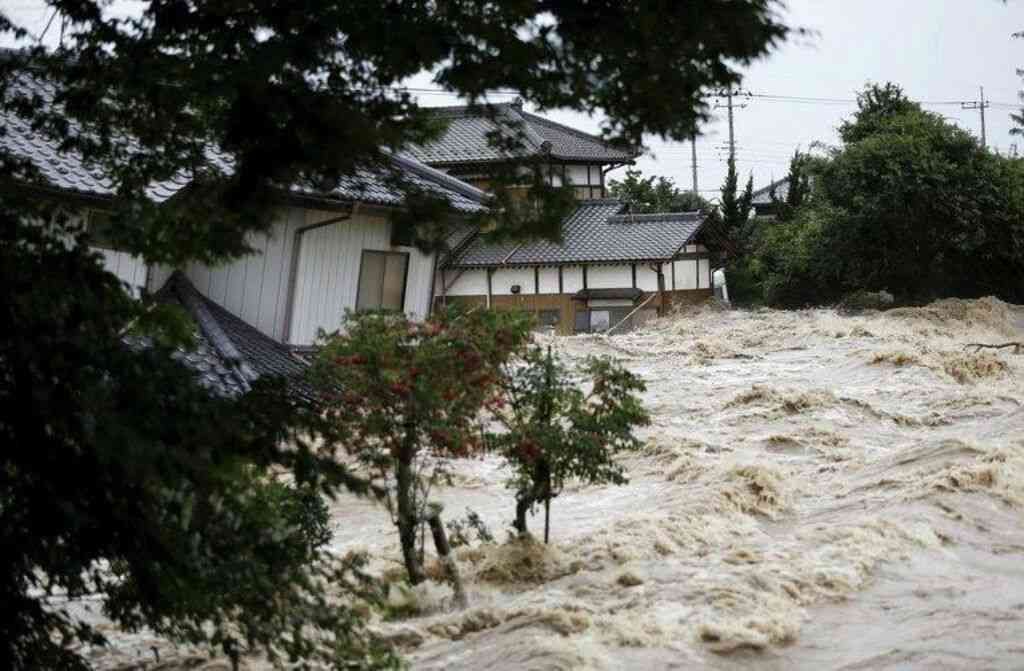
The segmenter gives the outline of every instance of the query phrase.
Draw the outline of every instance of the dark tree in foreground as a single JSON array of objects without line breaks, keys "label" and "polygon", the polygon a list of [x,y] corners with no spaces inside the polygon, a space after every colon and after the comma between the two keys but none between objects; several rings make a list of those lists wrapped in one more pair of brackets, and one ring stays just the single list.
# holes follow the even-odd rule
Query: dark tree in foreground
[{"label": "dark tree in foreground", "polygon": [[[478,102],[486,90],[513,88],[534,105],[608,114],[607,134],[637,143],[644,132],[684,140],[708,113],[703,91],[738,84],[741,65],[768,54],[787,34],[773,0],[634,3],[612,2],[429,3],[329,0],[310,7],[276,2],[148,2],[133,4],[134,16],[115,15],[101,0],[51,0],[62,35],[60,49],[48,53],[0,11],[0,32],[33,47],[15,58],[0,59],[0,103],[110,176],[117,192],[110,211],[109,243],[154,263],[214,262],[247,253],[246,234],[265,229],[279,188],[296,183],[330,185],[360,168],[385,168],[387,152],[431,139],[438,128],[402,86],[411,75],[434,72],[436,85]],[[96,643],[101,636],[47,601],[48,590],[75,597],[87,592],[106,593],[107,611],[121,627],[147,626],[185,640],[204,641],[234,656],[256,649],[286,662],[368,666],[385,659],[364,643],[355,622],[322,582],[342,578],[335,569],[301,567],[313,550],[287,530],[290,506],[271,505],[263,494],[267,471],[284,470],[305,486],[331,494],[340,487],[366,488],[300,439],[310,414],[273,387],[240,399],[215,399],[169,356],[181,325],[129,299],[78,239],[73,225],[39,202],[47,182],[0,152],[0,265],[4,331],[0,354],[0,668],[70,668],[84,665],[73,650],[81,642]],[[533,219],[504,207],[494,231],[553,230],[558,218],[546,207]],[[9,88],[20,69],[31,68],[54,85],[54,105]],[[145,194],[148,184],[178,176],[192,179],[192,186],[159,207]],[[446,224],[443,205],[408,187],[410,210],[430,212],[419,220]],[[41,187],[30,200],[18,199],[17,183]],[[149,337],[149,348],[126,347],[125,335]],[[25,223],[33,220],[54,222],[48,230]]]},{"label": "dark tree in foreground", "polygon": [[692,191],[685,191],[678,188],[672,179],[661,176],[652,176],[644,177],[640,170],[627,169],[624,179],[609,181],[608,190],[611,197],[620,199],[631,203],[634,212],[643,213],[702,211],[707,210],[711,207],[706,200]]},{"label": "dark tree in foreground", "polygon": [[[486,91],[511,89],[536,106],[606,114],[606,136],[639,147],[645,134],[687,140],[710,115],[704,92],[738,85],[742,66],[766,55],[791,32],[780,20],[778,0],[693,0],[689,2],[484,2],[463,0],[440,3],[328,0],[311,9],[263,0],[244,2],[146,2],[129,18],[109,12],[101,0],[51,0],[47,3],[61,16],[62,48],[50,55],[37,48],[31,58],[57,85],[58,118],[40,106],[26,106],[44,128],[97,160],[115,178],[125,200],[111,234],[154,257],[208,256],[245,251],[245,230],[266,227],[266,207],[278,186],[299,181],[328,184],[363,167],[383,165],[386,151],[428,141],[440,129],[434,117],[417,106],[414,92],[403,89],[409,76],[432,71],[435,85],[479,103]],[[181,172],[204,175],[203,185],[171,209],[138,208],[148,184]],[[66,114],[90,132],[67,138]],[[534,221],[511,219],[496,232],[517,225],[537,233]],[[138,145],[120,141],[124,136],[139,138]]]},{"label": "dark tree in foreground", "polygon": [[417,325],[401,314],[375,313],[348,316],[341,331],[326,338],[311,376],[326,398],[324,434],[339,448],[339,457],[354,461],[378,486],[398,531],[404,560],[410,582],[416,584],[424,580],[423,558],[416,548],[417,532],[431,514],[430,491],[439,479],[437,458],[466,457],[480,452],[480,414],[498,386],[504,363],[524,344],[528,335],[529,318],[518,313],[481,310],[461,312],[453,308]]},{"label": "dark tree in foreground", "polygon": [[495,414],[503,430],[489,435],[490,444],[507,459],[513,470],[511,485],[516,491],[516,512],[514,527],[520,535],[527,533],[527,515],[537,503],[545,506],[545,543],[548,538],[550,501],[559,495],[566,481],[577,480],[590,484],[625,484],[624,468],[614,460],[620,452],[638,449],[641,444],[633,431],[649,423],[649,416],[636,394],[646,388],[641,380],[609,359],[590,358],[582,365],[578,378],[553,357],[550,351],[532,346],[521,359],[509,365],[502,381],[502,402],[508,406]]},{"label": "dark tree in foreground", "polygon": [[[102,594],[103,612],[127,630],[148,627],[175,640],[207,646],[234,659],[256,650],[281,663],[305,659],[340,668],[355,660],[368,666],[390,665],[389,655],[367,643],[355,615],[336,598],[366,596],[357,560],[336,561],[319,549],[325,539],[319,497],[350,481],[333,461],[320,458],[298,431],[309,409],[287,396],[281,384],[260,382],[242,399],[221,398],[198,385],[194,374],[172,358],[173,345],[184,344],[181,316],[143,309],[83,244],[74,244],[19,216],[29,211],[56,222],[58,233],[72,228],[58,213],[0,194],[0,280],[4,329],[0,339],[0,647],[0,667],[8,669],[85,669],[88,665],[72,650],[76,642],[103,644],[104,634],[63,611],[52,598]],[[292,472],[300,490],[289,489],[269,478],[270,470]],[[148,333],[147,347],[135,339],[138,332]]]}]

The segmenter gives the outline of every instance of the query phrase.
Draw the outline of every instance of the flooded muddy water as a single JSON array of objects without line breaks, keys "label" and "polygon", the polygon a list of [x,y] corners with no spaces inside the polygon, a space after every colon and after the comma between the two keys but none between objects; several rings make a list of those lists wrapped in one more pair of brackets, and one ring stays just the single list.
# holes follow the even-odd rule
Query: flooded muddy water
[{"label": "flooded muddy water", "polygon": [[[964,345],[1024,339],[1019,310],[985,298],[858,316],[841,316],[832,311],[726,311],[707,306],[654,322],[641,333],[549,339],[553,347],[569,359],[610,354],[645,379],[653,424],[644,431],[645,450],[625,459],[631,482],[623,487],[570,487],[553,504],[551,545],[505,540],[515,503],[497,458],[457,462],[453,485],[438,492],[449,519],[472,507],[488,524],[500,541],[457,551],[471,604],[467,610],[453,609],[449,587],[430,583],[412,595],[421,613],[403,620],[375,623],[375,628],[401,642],[412,669],[751,669],[1020,668],[1024,665],[1024,357],[1011,349],[974,351]],[[379,570],[398,565],[397,537],[384,512],[366,501],[336,501],[334,550],[341,551],[370,548]]]}]

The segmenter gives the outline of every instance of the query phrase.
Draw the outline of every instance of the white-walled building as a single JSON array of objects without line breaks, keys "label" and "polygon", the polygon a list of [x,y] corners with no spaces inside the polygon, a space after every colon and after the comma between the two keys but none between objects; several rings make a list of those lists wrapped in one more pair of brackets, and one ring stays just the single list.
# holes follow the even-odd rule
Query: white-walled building
[{"label": "white-walled building", "polygon": [[712,295],[710,255],[699,238],[705,217],[699,212],[631,215],[625,202],[612,199],[581,201],[575,212],[564,222],[561,242],[537,241],[518,244],[490,244],[480,235],[469,236],[442,264],[435,285],[439,302],[467,303],[501,309],[515,307],[535,312],[541,324],[566,334],[632,327],[675,304],[704,300]]}]

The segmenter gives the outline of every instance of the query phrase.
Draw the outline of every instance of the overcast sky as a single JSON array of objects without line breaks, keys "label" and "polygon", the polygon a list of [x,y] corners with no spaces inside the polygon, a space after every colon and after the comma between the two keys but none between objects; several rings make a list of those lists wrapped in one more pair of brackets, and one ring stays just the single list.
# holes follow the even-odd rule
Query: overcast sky
[{"label": "overcast sky", "polygon": [[[1024,7],[1021,0],[822,0],[787,0],[789,24],[817,31],[816,36],[794,40],[747,70],[743,88],[759,96],[780,96],[784,99],[759,97],[736,99],[744,107],[735,111],[738,166],[743,175],[753,173],[757,187],[785,174],[792,150],[815,142],[836,143],[835,127],[854,110],[853,96],[867,81],[899,83],[912,98],[926,102],[925,108],[947,116],[966,130],[980,135],[979,111],[961,109],[960,101],[977,101],[981,85],[992,105],[986,112],[988,144],[1006,153],[1016,141],[1024,154],[1024,138],[1011,137],[1009,116],[1022,83],[1014,68],[1024,67],[1024,40],[1011,39],[1011,33],[1024,30]],[[699,188],[711,197],[724,178],[727,136],[724,108],[717,111],[721,117],[703,129],[703,136],[697,140]],[[644,173],[669,176],[684,188],[692,185],[689,144],[668,144],[650,137],[651,154],[637,161]],[[49,18],[49,12],[41,0],[0,0],[0,9],[38,35]],[[544,115],[587,131],[597,131],[601,119],[551,109]],[[419,99],[423,105],[457,105],[459,100],[446,93],[424,93]],[[431,87],[429,74],[410,82],[411,86]],[[494,101],[509,100],[512,96],[494,96]],[[51,26],[48,42],[59,32]],[[134,4],[118,2],[123,8]],[[621,168],[611,174],[622,176]]]}]

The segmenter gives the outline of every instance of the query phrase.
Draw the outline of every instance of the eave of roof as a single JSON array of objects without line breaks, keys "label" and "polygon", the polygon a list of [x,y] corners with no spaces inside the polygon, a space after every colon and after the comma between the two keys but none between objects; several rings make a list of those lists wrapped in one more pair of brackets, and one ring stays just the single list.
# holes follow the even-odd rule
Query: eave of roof
[{"label": "eave of roof", "polygon": [[[465,213],[479,212],[486,209],[487,193],[408,157],[385,152],[389,165],[385,167],[359,170],[356,174],[344,177],[334,190],[321,190],[298,184],[280,189],[282,200],[305,201],[327,205],[359,202],[392,208],[402,208],[405,195],[389,183],[387,170],[396,169],[407,183],[447,198],[455,210]],[[0,111],[0,124],[5,132],[0,135],[0,149],[32,162],[46,183],[18,183],[22,187],[42,189],[56,196],[82,198],[97,202],[110,202],[117,197],[115,182],[94,165],[89,165],[76,152],[60,151],[58,143],[33,130],[28,122],[11,111]],[[13,83],[14,90],[42,97],[45,104],[53,104],[56,92],[53,84],[27,71],[22,71]],[[172,178],[151,184],[146,191],[149,198],[158,204],[171,199],[191,183],[191,177],[183,172]],[[225,172],[232,171],[232,162],[229,157],[210,151],[208,155],[211,165]]]},{"label": "eave of roof", "polygon": [[614,199],[580,201],[576,210],[562,223],[562,242],[538,240],[524,242],[491,244],[478,235],[444,263],[446,268],[457,269],[608,264],[659,263],[675,258],[686,245],[692,242],[704,224],[704,216],[698,212],[633,215],[624,213],[625,203]]}]

